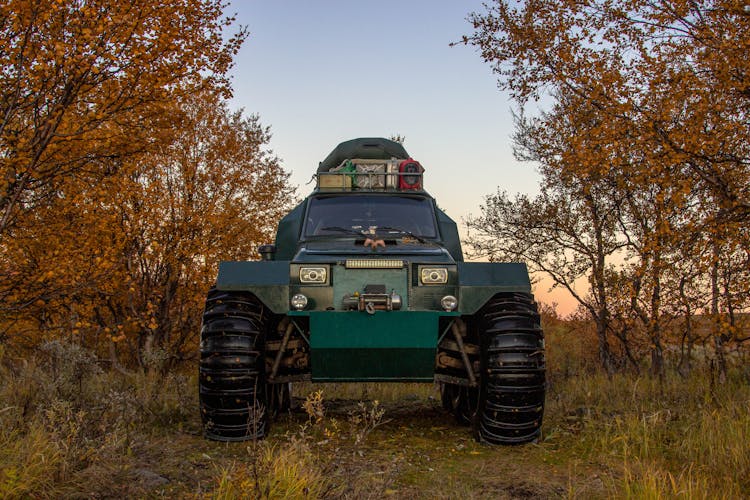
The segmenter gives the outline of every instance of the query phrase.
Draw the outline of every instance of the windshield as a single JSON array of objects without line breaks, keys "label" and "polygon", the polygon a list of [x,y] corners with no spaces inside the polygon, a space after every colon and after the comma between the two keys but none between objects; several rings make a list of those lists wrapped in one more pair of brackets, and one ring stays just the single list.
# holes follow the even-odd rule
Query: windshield
[{"label": "windshield", "polygon": [[344,234],[348,231],[354,234],[376,230],[380,227],[385,228],[378,232],[381,236],[390,232],[396,233],[401,232],[428,238],[435,238],[437,234],[432,203],[430,199],[418,197],[396,196],[349,195],[311,198],[308,211],[305,236]]}]

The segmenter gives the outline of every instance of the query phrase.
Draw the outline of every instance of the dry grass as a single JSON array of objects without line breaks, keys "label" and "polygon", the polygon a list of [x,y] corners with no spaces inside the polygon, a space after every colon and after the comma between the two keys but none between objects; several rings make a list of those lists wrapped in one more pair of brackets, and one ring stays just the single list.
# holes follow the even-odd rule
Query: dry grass
[{"label": "dry grass", "polygon": [[247,447],[248,455],[245,459],[232,462],[220,470],[217,487],[211,494],[212,498],[229,500],[237,498],[298,498],[311,499],[320,498],[333,494],[334,488],[325,471],[325,461],[319,461],[305,440],[290,440],[281,445],[267,441],[255,443]]},{"label": "dry grass", "polygon": [[750,489],[750,386],[740,377],[732,377],[728,383],[718,388],[712,388],[705,380],[697,376],[687,380],[672,376],[661,382],[647,378],[593,376],[582,379],[570,379],[553,390],[548,405],[548,418],[544,445],[569,446],[568,452],[571,456],[600,462],[608,468],[606,488],[614,496],[629,496],[655,498],[667,498],[684,495],[688,498],[715,497],[719,491],[721,496],[736,497],[746,495]]},{"label": "dry grass", "polygon": [[93,356],[74,345],[55,342],[44,346],[38,359],[0,360],[0,498],[58,498],[62,496],[118,496],[125,492],[138,490],[143,475],[136,452],[161,432],[179,431],[191,419],[197,404],[196,397],[185,376],[171,375],[166,379],[143,375],[126,376],[101,371]]},{"label": "dry grass", "polygon": [[550,337],[551,370],[543,437],[539,443],[516,447],[486,447],[474,442],[467,428],[459,426],[441,409],[437,389],[429,384],[341,384],[296,386],[297,410],[280,417],[265,442],[215,443],[201,438],[194,377],[175,374],[164,377],[140,374],[129,376],[102,371],[92,356],[74,346],[56,343],[45,348],[37,359],[0,360],[0,498],[116,497],[245,498],[379,498],[384,496],[438,498],[598,497],[695,498],[741,497],[750,495],[750,382],[741,367],[731,372],[726,384],[714,385],[707,373],[698,371],[689,380],[671,375],[662,380],[624,375],[608,378],[591,369],[590,359],[561,355],[579,348],[560,345],[554,333]]}]

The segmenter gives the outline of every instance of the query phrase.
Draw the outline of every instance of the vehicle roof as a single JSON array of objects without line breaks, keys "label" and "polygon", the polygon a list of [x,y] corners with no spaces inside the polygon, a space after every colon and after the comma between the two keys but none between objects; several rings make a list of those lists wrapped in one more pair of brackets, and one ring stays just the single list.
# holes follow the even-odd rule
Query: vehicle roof
[{"label": "vehicle roof", "polygon": [[338,166],[344,161],[351,158],[370,159],[378,159],[389,160],[393,158],[402,159],[409,159],[409,155],[401,143],[383,138],[359,138],[339,143],[334,149],[319,165],[317,172],[328,172],[329,170]]}]

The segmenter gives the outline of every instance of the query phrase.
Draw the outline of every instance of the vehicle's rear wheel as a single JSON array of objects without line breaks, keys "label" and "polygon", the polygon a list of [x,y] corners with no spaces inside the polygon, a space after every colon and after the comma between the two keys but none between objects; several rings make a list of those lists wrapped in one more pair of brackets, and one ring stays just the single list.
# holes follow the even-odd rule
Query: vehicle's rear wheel
[{"label": "vehicle's rear wheel", "polygon": [[441,402],[444,409],[452,413],[459,424],[464,425],[471,425],[476,410],[478,394],[478,388],[449,383],[443,383],[441,386]]},{"label": "vehicle's rear wheel", "polygon": [[441,383],[440,385],[441,403],[444,410],[451,412],[453,411],[455,398],[455,393],[457,388],[456,384],[448,383]]},{"label": "vehicle's rear wheel", "polygon": [[267,314],[263,306],[254,295],[246,292],[229,292],[212,289],[208,295],[205,308],[201,333],[199,377],[199,397],[204,433],[207,438],[222,441],[239,441],[264,437],[268,429],[269,415],[263,351]]},{"label": "vehicle's rear wheel", "polygon": [[509,293],[496,295],[482,310],[480,321],[481,353],[481,368],[479,397],[474,422],[475,435],[479,441],[495,444],[516,444],[532,441],[540,435],[544,407],[545,389],[545,373],[544,340],[536,304],[530,294]]},{"label": "vehicle's rear wheel", "polygon": [[270,416],[274,419],[281,413],[289,410],[291,406],[291,396],[290,383],[278,383],[276,384],[267,384],[268,405],[270,414]]}]

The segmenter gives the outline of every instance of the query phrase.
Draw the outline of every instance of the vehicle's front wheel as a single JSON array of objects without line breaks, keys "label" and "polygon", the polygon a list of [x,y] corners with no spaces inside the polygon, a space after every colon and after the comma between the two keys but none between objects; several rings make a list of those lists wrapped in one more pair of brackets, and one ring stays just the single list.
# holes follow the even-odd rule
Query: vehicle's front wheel
[{"label": "vehicle's front wheel", "polygon": [[263,306],[254,295],[246,292],[229,292],[212,289],[208,295],[205,308],[201,333],[199,377],[199,397],[204,433],[207,438],[222,441],[239,441],[264,437],[268,427],[269,415],[263,351],[267,317]]},{"label": "vehicle's front wheel", "polygon": [[545,400],[545,373],[544,340],[536,304],[530,294],[509,293],[496,295],[483,309],[480,317],[481,368],[479,398],[474,423],[475,436],[481,441],[493,444],[516,444],[532,441],[540,435]]}]

